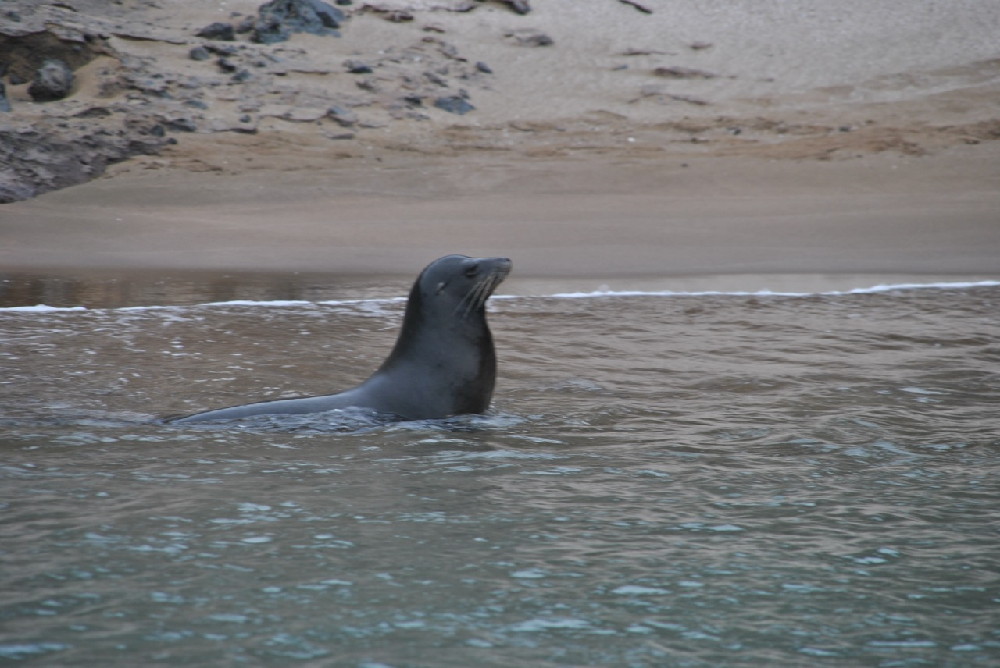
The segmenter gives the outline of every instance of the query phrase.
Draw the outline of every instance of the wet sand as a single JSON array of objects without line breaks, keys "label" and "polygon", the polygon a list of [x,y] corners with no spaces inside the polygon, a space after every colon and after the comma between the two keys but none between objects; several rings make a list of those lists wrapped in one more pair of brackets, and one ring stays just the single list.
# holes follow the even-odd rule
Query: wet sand
[{"label": "wet sand", "polygon": [[[262,115],[257,133],[186,133],[163,154],[114,165],[102,179],[0,207],[0,268],[7,272],[156,271],[310,272],[410,276],[432,258],[449,252],[511,256],[519,279],[580,279],[581,290],[614,279],[614,288],[641,280],[706,276],[859,275],[984,278],[1000,276],[1000,148],[995,96],[1000,86],[1000,55],[988,38],[1000,12],[973,4],[948,5],[959,25],[942,28],[934,42],[915,43],[937,25],[934,3],[892,6],[882,18],[833,11],[801,1],[799,15],[769,4],[762,16],[741,8],[727,13],[713,3],[685,3],[671,15],[654,3],[652,16],[610,1],[589,15],[574,10],[571,3],[540,3],[524,18],[491,3],[472,13],[418,11],[412,24],[392,24],[371,13],[353,17],[338,40],[302,35],[287,43],[318,59],[338,61],[374,41],[448,39],[471,58],[488,60],[497,77],[470,90],[477,110],[461,117],[427,108],[423,118],[382,119],[378,104],[357,107],[373,121],[346,139],[333,138],[330,120],[301,123]],[[119,46],[188,69],[186,45],[122,41]],[[184,32],[222,16],[192,7],[192,14],[157,15],[159,30]],[[512,47],[507,31],[541,28],[555,37],[553,48]],[[695,68],[713,75],[675,80],[649,74],[662,66]],[[298,73],[299,80],[354,87],[355,82]],[[222,96],[205,113],[230,114]],[[257,4],[237,2],[226,8],[252,14]],[[436,3],[391,3],[424,9]]]},{"label": "wet sand", "polygon": [[841,274],[1000,275],[1000,190],[991,186],[992,156],[960,148],[933,159],[878,156],[852,162],[768,162],[739,158],[607,164],[597,161],[454,164],[420,160],[394,167],[364,167],[322,172],[210,176],[175,173],[102,180],[5,207],[3,227],[7,238],[0,259],[6,269],[121,268],[411,274],[431,258],[449,252],[511,256],[523,277],[655,277],[698,274]]}]

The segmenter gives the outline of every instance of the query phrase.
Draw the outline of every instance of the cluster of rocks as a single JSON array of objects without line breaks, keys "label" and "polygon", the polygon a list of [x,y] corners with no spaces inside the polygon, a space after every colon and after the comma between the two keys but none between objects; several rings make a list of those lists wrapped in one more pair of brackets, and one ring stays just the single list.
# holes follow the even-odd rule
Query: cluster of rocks
[{"label": "cluster of rocks", "polygon": [[[230,15],[231,22],[215,22],[186,34],[141,18],[141,8],[158,9],[156,0],[138,0],[129,8],[116,8],[100,0],[72,0],[66,3],[37,3],[32,0],[11,0],[0,13],[0,203],[23,199],[100,176],[108,165],[142,154],[154,154],[175,141],[175,133],[258,132],[274,127],[273,121],[328,124],[334,130],[321,132],[331,139],[349,138],[364,128],[379,127],[399,119],[428,119],[432,109],[460,115],[475,110],[469,91],[487,85],[492,70],[487,63],[470,61],[431,28],[415,43],[373,48],[371,55],[325,64],[290,41],[297,32],[338,38],[352,14],[380,11],[385,3],[362,3],[349,0],[271,0],[260,5],[255,16]],[[153,57],[120,47],[136,41],[162,43],[210,66],[193,75],[188,68],[170,68]],[[89,80],[96,78],[97,98],[80,96],[78,71],[99,58],[101,67],[90,67]],[[519,15],[531,11],[527,1],[500,2]],[[453,2],[443,9],[468,12],[484,0],[469,3]]]},{"label": "cluster of rocks", "polygon": [[[273,0],[259,7],[259,16],[252,26],[253,41],[264,44],[287,40],[294,32],[304,32],[319,35],[338,35],[337,31],[347,18],[343,11],[320,0]],[[248,27],[249,21],[243,24]]]},{"label": "cluster of rocks", "polygon": [[[86,181],[102,174],[108,165],[139,154],[155,153],[171,141],[164,126],[152,115],[143,114],[122,106],[115,110],[102,106],[74,104],[71,99],[77,84],[74,72],[99,57],[113,54],[106,37],[99,33],[80,30],[72,24],[47,23],[48,14],[32,12],[30,5],[25,12],[10,7],[0,13],[0,74],[7,82],[0,81],[0,203],[33,197],[43,192]],[[10,90],[21,90],[28,101],[11,100]]]},{"label": "cluster of rocks", "polygon": [[[257,17],[246,17],[236,24],[224,22],[213,22],[198,31],[195,36],[210,40],[235,41],[238,35],[249,35],[254,43],[269,44],[289,40],[293,33],[303,32],[318,35],[340,36],[338,30],[348,18],[344,11],[321,0],[273,0],[260,6]],[[337,4],[351,5],[353,0],[339,0]]]},{"label": "cluster of rocks", "polygon": [[[517,16],[531,13],[529,0],[267,0],[249,17],[233,11],[228,18],[195,29],[148,18],[164,8],[161,0],[131,0],[127,5],[99,0],[71,0],[44,4],[33,0],[7,0],[0,12],[0,203],[18,200],[101,176],[107,166],[140,154],[154,154],[176,141],[177,133],[254,133],[288,129],[283,123],[311,123],[319,126],[319,135],[332,139],[351,139],[357,133],[401,120],[426,120],[441,112],[460,115],[475,111],[474,92],[491,87],[493,68],[487,63],[464,57],[445,37],[447,31],[434,23],[425,24],[420,32],[409,31],[411,43],[378,44],[339,61],[320,58],[295,44],[298,32],[334,38],[349,28],[350,19],[367,13],[395,23],[412,21],[416,12],[468,12],[489,4],[504,6]],[[524,27],[497,36],[510,44],[525,47],[551,47],[555,41],[543,32]],[[148,54],[169,52],[176,54],[166,60]],[[191,68],[181,64],[184,57],[200,65]]]}]

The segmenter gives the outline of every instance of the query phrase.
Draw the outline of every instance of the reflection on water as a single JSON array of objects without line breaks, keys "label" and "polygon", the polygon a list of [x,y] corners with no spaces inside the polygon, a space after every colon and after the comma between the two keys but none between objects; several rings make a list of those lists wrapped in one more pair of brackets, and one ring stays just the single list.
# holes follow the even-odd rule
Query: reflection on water
[{"label": "reflection on water", "polygon": [[[159,305],[182,305],[239,300],[269,301],[278,300],[318,300],[348,297],[353,298],[370,296],[371,278],[348,277],[328,274],[304,273],[259,273],[157,272],[150,270],[138,270],[126,274],[94,272],[52,274],[0,273],[0,308],[43,305],[58,307],[82,306],[90,308],[112,308]],[[404,288],[408,279],[396,280]]]},{"label": "reflection on water", "polygon": [[[0,551],[0,658],[44,665],[208,665],[439,666],[996,665],[1000,656],[997,511],[1000,500],[996,406],[1000,404],[999,287],[933,289],[800,297],[728,295],[500,299],[491,314],[501,368],[494,414],[445,422],[404,423],[344,432],[337,418],[226,428],[180,428],[156,424],[154,417],[264,398],[335,391],[368,376],[392,344],[403,306],[397,301],[330,302],[329,285],[319,299],[290,303],[0,312]],[[397,282],[359,286],[358,294],[400,294]],[[300,299],[309,292],[288,292],[267,298]]]}]

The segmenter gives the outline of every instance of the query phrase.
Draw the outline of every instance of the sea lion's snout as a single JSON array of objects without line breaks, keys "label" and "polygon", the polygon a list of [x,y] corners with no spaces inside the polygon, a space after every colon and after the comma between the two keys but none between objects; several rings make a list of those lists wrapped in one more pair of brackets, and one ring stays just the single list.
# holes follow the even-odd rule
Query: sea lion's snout
[{"label": "sea lion's snout", "polygon": [[497,278],[497,284],[508,276],[512,269],[512,262],[509,258],[501,257],[491,258],[487,260],[489,264],[489,273]]}]

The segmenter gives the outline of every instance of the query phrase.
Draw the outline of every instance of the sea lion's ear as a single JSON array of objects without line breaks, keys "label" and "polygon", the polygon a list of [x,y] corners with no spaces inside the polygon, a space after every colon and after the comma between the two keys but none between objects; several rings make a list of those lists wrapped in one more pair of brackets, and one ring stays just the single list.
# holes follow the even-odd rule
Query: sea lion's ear
[{"label": "sea lion's ear", "polygon": [[439,295],[445,288],[447,284],[446,280],[438,283],[437,288],[435,292],[435,295]]}]

